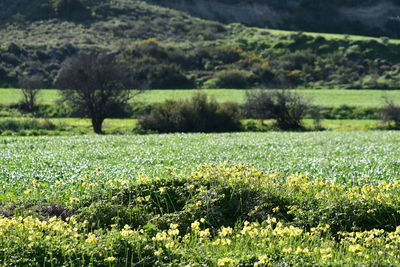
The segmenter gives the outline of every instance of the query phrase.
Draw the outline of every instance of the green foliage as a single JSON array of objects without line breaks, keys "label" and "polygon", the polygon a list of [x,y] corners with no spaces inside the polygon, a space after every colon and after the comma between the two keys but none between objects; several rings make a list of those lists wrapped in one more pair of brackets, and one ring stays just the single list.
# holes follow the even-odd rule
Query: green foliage
[{"label": "green foliage", "polygon": [[251,83],[251,73],[247,72],[248,71],[236,70],[226,70],[228,71],[223,71],[216,73],[215,78],[215,86],[218,88],[248,88]]},{"label": "green foliage", "polygon": [[150,113],[139,120],[139,125],[142,129],[149,130],[153,130],[161,133],[170,132],[222,132],[237,131],[241,129],[239,105],[233,103],[221,104],[217,103],[214,99],[209,100],[207,94],[196,94],[190,100],[170,101],[155,105]]},{"label": "green foliage", "polygon": [[34,119],[25,119],[19,120],[11,119],[7,119],[5,120],[1,120],[0,123],[0,132],[9,131],[18,132],[24,130],[54,130],[56,127],[51,121],[47,120],[43,121],[39,121]]},{"label": "green foliage", "polygon": [[[62,201],[65,207],[47,203],[35,212],[26,207],[31,215],[13,215],[13,205],[9,206],[8,217],[1,217],[0,239],[1,263],[6,265],[91,264],[98,266],[142,265],[151,266],[202,264],[221,266],[242,264],[259,266],[284,264],[312,266],[316,264],[325,265],[333,262],[341,265],[358,264],[373,266],[379,263],[398,265],[397,241],[400,235],[398,226],[400,202],[396,198],[400,190],[399,182],[374,182],[366,177],[362,178],[359,184],[344,184],[323,179],[316,179],[300,174],[286,176],[276,173],[268,173],[240,164],[231,167],[226,164],[203,164],[191,173],[170,171],[166,177],[158,178],[141,175],[134,179],[110,179],[105,183],[91,181],[87,175],[76,181],[63,180],[51,187],[52,200]],[[29,204],[36,194],[43,194],[50,185],[34,181],[23,192]],[[57,212],[63,212],[67,217],[56,217]],[[79,198],[68,194],[80,192]]]},{"label": "green foliage", "polygon": [[186,60],[181,50],[165,47],[160,44],[156,39],[152,38],[144,41],[135,43],[133,46],[129,47],[125,53],[126,60],[131,61],[137,77],[141,84],[150,89],[188,89],[196,87],[195,82],[184,75],[180,66],[185,64]]},{"label": "green foliage", "polygon": [[[385,104],[380,111],[381,119],[383,122],[387,124],[389,128],[393,127],[396,129],[400,129],[400,106],[395,103],[392,99],[386,98],[385,100]],[[393,126],[390,124],[394,124]]]},{"label": "green foliage", "polygon": [[57,16],[61,18],[74,19],[80,19],[87,18],[90,14],[90,12],[83,2],[82,0],[51,0],[52,2],[53,7]]},{"label": "green foliage", "polygon": [[[85,20],[87,24],[79,23],[78,19],[48,20],[57,16],[53,10],[48,11],[44,0],[39,0],[32,3],[26,3],[26,8],[40,15],[40,21],[28,24],[28,30],[14,23],[0,29],[0,38],[4,41],[0,53],[0,86],[16,87],[16,73],[41,73],[45,79],[46,87],[54,88],[53,82],[62,63],[66,58],[75,55],[79,50],[91,48],[124,54],[127,61],[133,64],[142,83],[150,88],[207,88],[218,86],[218,76],[223,72],[239,72],[243,74],[237,86],[243,87],[268,88],[296,87],[305,88],[345,88],[390,89],[398,88],[399,72],[399,44],[394,40],[390,40],[357,36],[349,36],[309,33],[298,33],[250,28],[235,24],[226,26],[213,22],[200,20],[176,11],[133,1],[92,1],[79,4],[79,0],[57,0],[56,4],[67,10],[83,5],[90,16],[80,16],[78,12],[66,12],[65,15],[74,14]],[[34,20],[27,12],[20,10],[27,22]],[[40,8],[40,12],[35,10],[32,6]]]},{"label": "green foliage", "polygon": [[245,112],[252,118],[256,118],[261,120],[274,119],[278,128],[284,130],[290,130],[303,129],[302,120],[308,112],[310,106],[309,101],[297,93],[292,91],[285,90],[279,91],[259,90],[261,91],[251,91],[247,92],[244,107]]}]

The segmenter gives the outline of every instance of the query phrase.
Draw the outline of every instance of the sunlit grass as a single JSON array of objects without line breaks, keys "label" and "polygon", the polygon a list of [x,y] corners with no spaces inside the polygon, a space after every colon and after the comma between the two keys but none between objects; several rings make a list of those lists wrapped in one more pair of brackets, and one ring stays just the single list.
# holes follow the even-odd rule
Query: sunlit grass
[{"label": "sunlit grass", "polygon": [[[379,107],[384,103],[383,96],[387,96],[397,102],[400,102],[400,90],[350,90],[328,89],[321,89],[317,90],[311,89],[300,89],[296,91],[311,99],[314,104],[326,107],[336,107],[341,105],[345,105],[361,107]],[[190,98],[195,92],[204,92],[214,97],[221,102],[226,102],[230,101],[234,102],[243,103],[245,96],[246,90],[236,89],[210,89],[194,90],[150,90],[138,96],[135,101],[138,101],[148,103],[155,103],[162,102],[168,99],[179,99]],[[20,98],[20,91],[17,89],[0,89],[0,104],[8,104],[17,103]],[[53,103],[59,99],[59,95],[57,90],[43,90],[39,98],[39,102],[49,104]]]}]

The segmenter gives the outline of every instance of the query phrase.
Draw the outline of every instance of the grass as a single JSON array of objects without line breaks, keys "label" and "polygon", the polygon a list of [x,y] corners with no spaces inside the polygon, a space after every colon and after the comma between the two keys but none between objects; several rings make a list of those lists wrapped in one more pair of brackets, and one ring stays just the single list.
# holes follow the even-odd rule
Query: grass
[{"label": "grass", "polygon": [[190,170],[203,163],[210,162],[216,163],[227,161],[233,163],[246,163],[269,172],[306,173],[316,177],[344,180],[354,179],[368,175],[377,180],[388,180],[399,178],[400,171],[398,167],[399,149],[399,136],[397,132],[383,131],[357,132],[333,132],[287,133],[272,132],[268,133],[197,134],[184,134],[133,136],[77,136],[73,138],[67,137],[1,137],[0,147],[2,154],[0,158],[2,169],[0,176],[1,183],[19,185],[33,179],[52,184],[61,179],[82,176],[88,171],[101,167],[105,170],[99,179],[111,179],[126,176],[132,176],[141,171],[151,175],[163,174],[165,166]]},{"label": "grass", "polygon": [[[400,103],[400,90],[394,90],[389,91],[381,90],[350,90],[328,89],[310,90],[295,90],[304,95],[312,99],[314,104],[326,107],[336,107],[341,105],[345,105],[361,107],[378,107],[382,105],[383,101],[382,97],[386,95],[395,101]],[[201,91],[215,97],[218,101],[223,102],[232,101],[242,103],[244,100],[246,90],[224,89],[206,89],[202,90],[151,90],[142,95],[137,98],[138,101],[142,101],[148,103],[155,103],[162,102],[168,99],[176,99],[189,98],[193,93]],[[20,93],[18,89],[0,89],[0,104],[8,104],[17,103],[20,97]],[[40,96],[40,102],[45,103],[54,103],[59,97],[56,90],[43,90]]]},{"label": "grass", "polygon": [[59,266],[63,265],[128,266],[165,266],[169,264],[176,266],[274,266],[278,265],[327,266],[335,265],[358,266],[399,265],[398,241],[400,237],[398,223],[400,216],[399,150],[400,137],[397,132],[365,131],[333,132],[281,133],[174,134],[167,135],[123,136],[28,137],[0,137],[0,214],[0,263],[9,266]]},{"label": "grass", "polygon": [[[377,38],[368,36],[356,35],[337,34],[331,33],[307,32],[301,32],[304,34],[309,35],[315,37],[321,36],[329,40],[330,39],[335,39],[361,41],[375,40],[379,42],[383,41],[382,40],[381,38]],[[297,31],[277,30],[273,29],[270,29],[266,30],[264,30],[270,33],[276,35],[285,35],[296,34],[299,32]],[[388,39],[390,44],[391,43],[396,44],[400,44],[400,40],[398,39]],[[263,30],[265,29],[260,29],[261,31],[265,31]]]},{"label": "grass", "polygon": [[[3,135],[63,135],[86,134],[93,134],[93,131],[90,119],[84,118],[53,118],[49,120],[47,119],[32,119],[21,117],[7,117],[3,118],[0,118],[0,125],[5,121],[21,121],[21,123],[27,122],[33,120],[39,123],[51,123],[55,128],[50,130],[34,131],[33,133],[28,129],[20,131],[3,131]],[[345,131],[368,130],[375,130],[381,128],[380,122],[375,120],[321,120],[321,126],[325,129],[331,131]],[[106,119],[103,125],[103,129],[106,134],[131,134],[135,132],[134,129],[137,124],[137,119]],[[314,128],[313,120],[309,119],[305,119],[304,124],[306,128],[310,129]],[[243,123],[247,123],[250,120],[243,120]],[[272,120],[270,123],[266,122],[268,124],[272,124]]]}]

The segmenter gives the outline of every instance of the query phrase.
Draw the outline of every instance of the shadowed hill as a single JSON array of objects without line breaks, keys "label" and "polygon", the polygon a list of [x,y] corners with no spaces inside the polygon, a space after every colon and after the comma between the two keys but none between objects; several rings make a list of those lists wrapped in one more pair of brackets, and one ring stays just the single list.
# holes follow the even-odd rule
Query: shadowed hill
[{"label": "shadowed hill", "polygon": [[250,26],[265,27],[290,30],[303,31],[329,32],[333,33],[352,34],[357,34],[373,36],[387,36],[395,38],[400,38],[400,2],[397,0],[385,0],[381,1],[361,0],[354,1],[336,0],[284,0],[206,0],[148,0],[152,3],[184,11],[194,16],[226,23],[238,22]]}]

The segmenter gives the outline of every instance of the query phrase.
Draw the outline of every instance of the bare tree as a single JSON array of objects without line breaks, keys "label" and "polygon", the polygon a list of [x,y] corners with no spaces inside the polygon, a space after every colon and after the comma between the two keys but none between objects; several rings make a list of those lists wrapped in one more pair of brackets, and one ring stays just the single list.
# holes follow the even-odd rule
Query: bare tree
[{"label": "bare tree", "polygon": [[91,118],[93,129],[95,133],[102,133],[102,125],[104,121],[112,112],[115,107],[127,105],[129,100],[143,90],[139,90],[131,91],[135,86],[135,82],[132,71],[126,63],[120,62],[114,54],[102,54],[98,52],[92,51],[90,52],[82,52],[75,56],[66,60],[63,64],[61,69],[56,79],[56,84],[59,89],[64,89],[61,91],[62,99],[68,103],[74,108],[80,111],[86,116]]},{"label": "bare tree", "polygon": [[324,128],[322,126],[321,122],[324,117],[323,114],[323,108],[320,106],[310,106],[309,111],[309,113],[311,117],[313,120],[314,129],[317,130],[324,130]]},{"label": "bare tree", "polygon": [[39,74],[34,74],[36,75],[26,76],[19,76],[18,79],[18,86],[21,88],[22,92],[22,98],[20,102],[21,105],[24,110],[31,112],[33,112],[35,109],[38,97],[38,96],[43,85],[43,76]]},{"label": "bare tree", "polygon": [[385,104],[381,110],[380,109],[381,120],[385,123],[386,123],[390,126],[391,123],[394,123],[394,127],[397,129],[400,129],[400,106],[396,105],[396,104],[393,100],[388,98],[389,97],[384,97]]},{"label": "bare tree", "polygon": [[273,90],[261,90],[259,91],[248,91],[246,94],[246,101],[244,107],[246,111],[251,117],[263,120],[268,119],[274,119],[279,129],[289,130],[298,129],[303,128],[302,121],[309,108],[309,101],[302,96],[294,92],[287,90],[271,91]]}]

